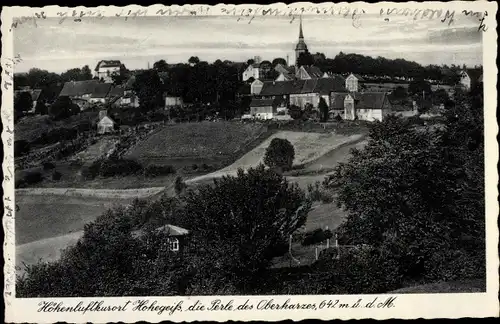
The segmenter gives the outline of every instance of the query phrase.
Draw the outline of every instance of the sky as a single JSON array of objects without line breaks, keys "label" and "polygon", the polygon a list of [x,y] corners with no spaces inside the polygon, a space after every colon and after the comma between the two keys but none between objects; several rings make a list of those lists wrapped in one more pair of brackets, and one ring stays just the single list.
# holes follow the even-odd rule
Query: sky
[{"label": "sky", "polygon": [[[277,57],[288,57],[291,64],[295,61],[294,47],[298,39],[299,19],[292,20],[288,17],[256,17],[249,25],[248,20],[239,20],[230,16],[192,17],[139,17],[127,20],[118,17],[84,18],[78,23],[68,19],[61,23],[56,17],[37,21],[35,25],[29,22],[18,25],[14,32],[14,52],[21,55],[24,61],[17,65],[16,72],[25,72],[34,67],[60,73],[72,68],[88,65],[93,69],[100,59],[119,59],[130,69],[146,68],[162,58],[169,63],[187,62],[190,56],[197,56],[204,61],[212,62],[217,59],[243,62],[258,55],[264,60],[271,60]],[[478,24],[477,19],[457,16],[451,26],[438,20],[417,20],[393,17],[388,22],[377,15],[363,16],[356,27],[349,18],[304,15],[302,19],[305,41],[311,53],[321,52],[332,58],[340,52],[386,57],[391,59],[400,58],[424,64],[451,64],[472,66],[482,64],[482,36],[477,30]]]}]

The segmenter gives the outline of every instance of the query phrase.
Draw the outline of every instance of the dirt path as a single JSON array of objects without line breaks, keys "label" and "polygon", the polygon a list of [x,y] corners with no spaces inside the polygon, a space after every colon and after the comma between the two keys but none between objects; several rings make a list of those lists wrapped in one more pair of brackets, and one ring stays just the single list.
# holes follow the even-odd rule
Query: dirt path
[{"label": "dirt path", "polygon": [[97,189],[75,188],[36,188],[16,189],[16,195],[27,195],[40,196],[47,195],[51,196],[56,195],[60,196],[77,197],[107,198],[129,199],[130,198],[145,198],[157,194],[165,189],[164,187],[153,187],[151,188],[125,189]]},{"label": "dirt path", "polygon": [[185,181],[189,184],[220,177],[227,175],[236,175],[238,168],[247,169],[259,165],[263,160],[265,152],[273,138],[281,138],[288,139],[294,145],[296,154],[295,159],[295,164],[306,164],[315,161],[322,156],[348,143],[356,142],[362,139],[364,135],[358,135],[346,136],[330,133],[331,134],[300,132],[283,131],[275,134],[262,143],[257,147],[246,154],[234,163],[229,166],[214,172]]}]

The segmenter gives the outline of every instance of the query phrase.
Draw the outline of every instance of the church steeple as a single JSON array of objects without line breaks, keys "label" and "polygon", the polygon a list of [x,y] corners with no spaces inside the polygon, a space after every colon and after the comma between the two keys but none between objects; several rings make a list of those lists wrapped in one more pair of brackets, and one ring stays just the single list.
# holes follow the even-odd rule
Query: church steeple
[{"label": "church steeple", "polygon": [[302,25],[302,18],[300,17],[299,33],[299,37],[298,42],[295,49],[296,58],[296,62],[295,64],[298,69],[299,66],[298,61],[300,54],[308,52],[308,49],[306,44],[304,40]]},{"label": "church steeple", "polygon": [[304,39],[302,27],[302,18],[300,17],[299,37],[299,41]]}]

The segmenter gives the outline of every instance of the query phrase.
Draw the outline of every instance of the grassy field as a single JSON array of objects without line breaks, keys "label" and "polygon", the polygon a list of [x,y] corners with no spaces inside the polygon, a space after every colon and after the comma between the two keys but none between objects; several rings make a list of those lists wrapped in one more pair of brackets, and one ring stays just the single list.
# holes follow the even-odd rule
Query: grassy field
[{"label": "grassy field", "polygon": [[15,227],[16,239],[16,245],[19,245],[39,240],[67,234],[83,230],[84,225],[92,221],[115,204],[122,204],[130,202],[133,199],[90,198],[92,197],[71,197],[56,195],[45,195],[41,196],[16,194],[16,203],[20,209],[16,213]]},{"label": "grassy field", "polygon": [[176,166],[182,166],[194,164],[200,165],[204,163],[208,165],[213,165],[223,161],[233,159],[235,155],[242,154],[246,152],[248,146],[261,135],[265,130],[264,126],[256,124],[243,124],[231,122],[203,122],[199,123],[188,123],[168,125],[137,144],[129,150],[125,157],[135,159],[145,165],[150,163],[159,164],[168,164]]},{"label": "grassy field", "polygon": [[263,161],[266,150],[273,138],[281,138],[289,140],[295,148],[295,157],[294,164],[304,164],[315,160],[339,146],[359,139],[362,135],[355,135],[347,136],[330,133],[318,133],[300,132],[282,131],[274,134],[255,148],[230,165],[222,169],[212,173],[191,179],[188,183],[191,183],[219,177],[226,175],[235,175],[239,168],[246,169],[256,166]]}]

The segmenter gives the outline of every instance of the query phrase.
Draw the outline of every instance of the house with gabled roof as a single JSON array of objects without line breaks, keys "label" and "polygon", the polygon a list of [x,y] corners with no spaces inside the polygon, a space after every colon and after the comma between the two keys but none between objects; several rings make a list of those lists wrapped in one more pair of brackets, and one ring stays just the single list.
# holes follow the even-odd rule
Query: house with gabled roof
[{"label": "house with gabled roof", "polygon": [[381,121],[392,112],[391,104],[388,97],[387,93],[381,92],[350,92],[348,93],[332,93],[330,97],[330,116],[333,118],[339,115],[342,119],[349,120]]},{"label": "house with gabled roof", "polygon": [[303,80],[316,78],[320,78],[324,75],[323,74],[319,68],[315,66],[300,66],[302,67],[298,68],[295,74],[295,78]]},{"label": "house with gabled roof", "polygon": [[260,63],[252,63],[254,64],[249,64],[242,74],[242,81],[247,81],[252,78],[254,79],[258,79],[264,76],[263,70],[262,72],[260,68]]},{"label": "house with gabled roof", "polygon": [[112,83],[100,83],[96,84],[92,93],[89,99],[89,103],[106,103],[108,99],[108,95],[112,88]]},{"label": "house with gabled roof", "polygon": [[99,84],[98,80],[88,80],[84,81],[73,81],[65,82],[64,86],[58,96],[66,96],[72,99],[82,99],[86,100],[90,99],[90,98],[94,91],[95,87]]},{"label": "house with gabled roof", "polygon": [[94,70],[94,76],[98,78],[99,80],[103,80],[105,82],[112,82],[112,76],[116,74],[120,74],[122,65],[121,61],[117,60],[102,60],[100,61],[99,61]]},{"label": "house with gabled roof", "polygon": [[483,78],[482,79],[483,72],[482,74],[482,69],[478,68],[473,68],[475,69],[466,69],[460,72],[460,83],[463,88],[468,91],[472,89],[477,85],[481,83]]},{"label": "house with gabled roof", "polygon": [[350,73],[345,80],[346,84],[346,88],[350,91],[355,92],[359,91],[359,83],[366,81],[359,75],[357,74]]}]

